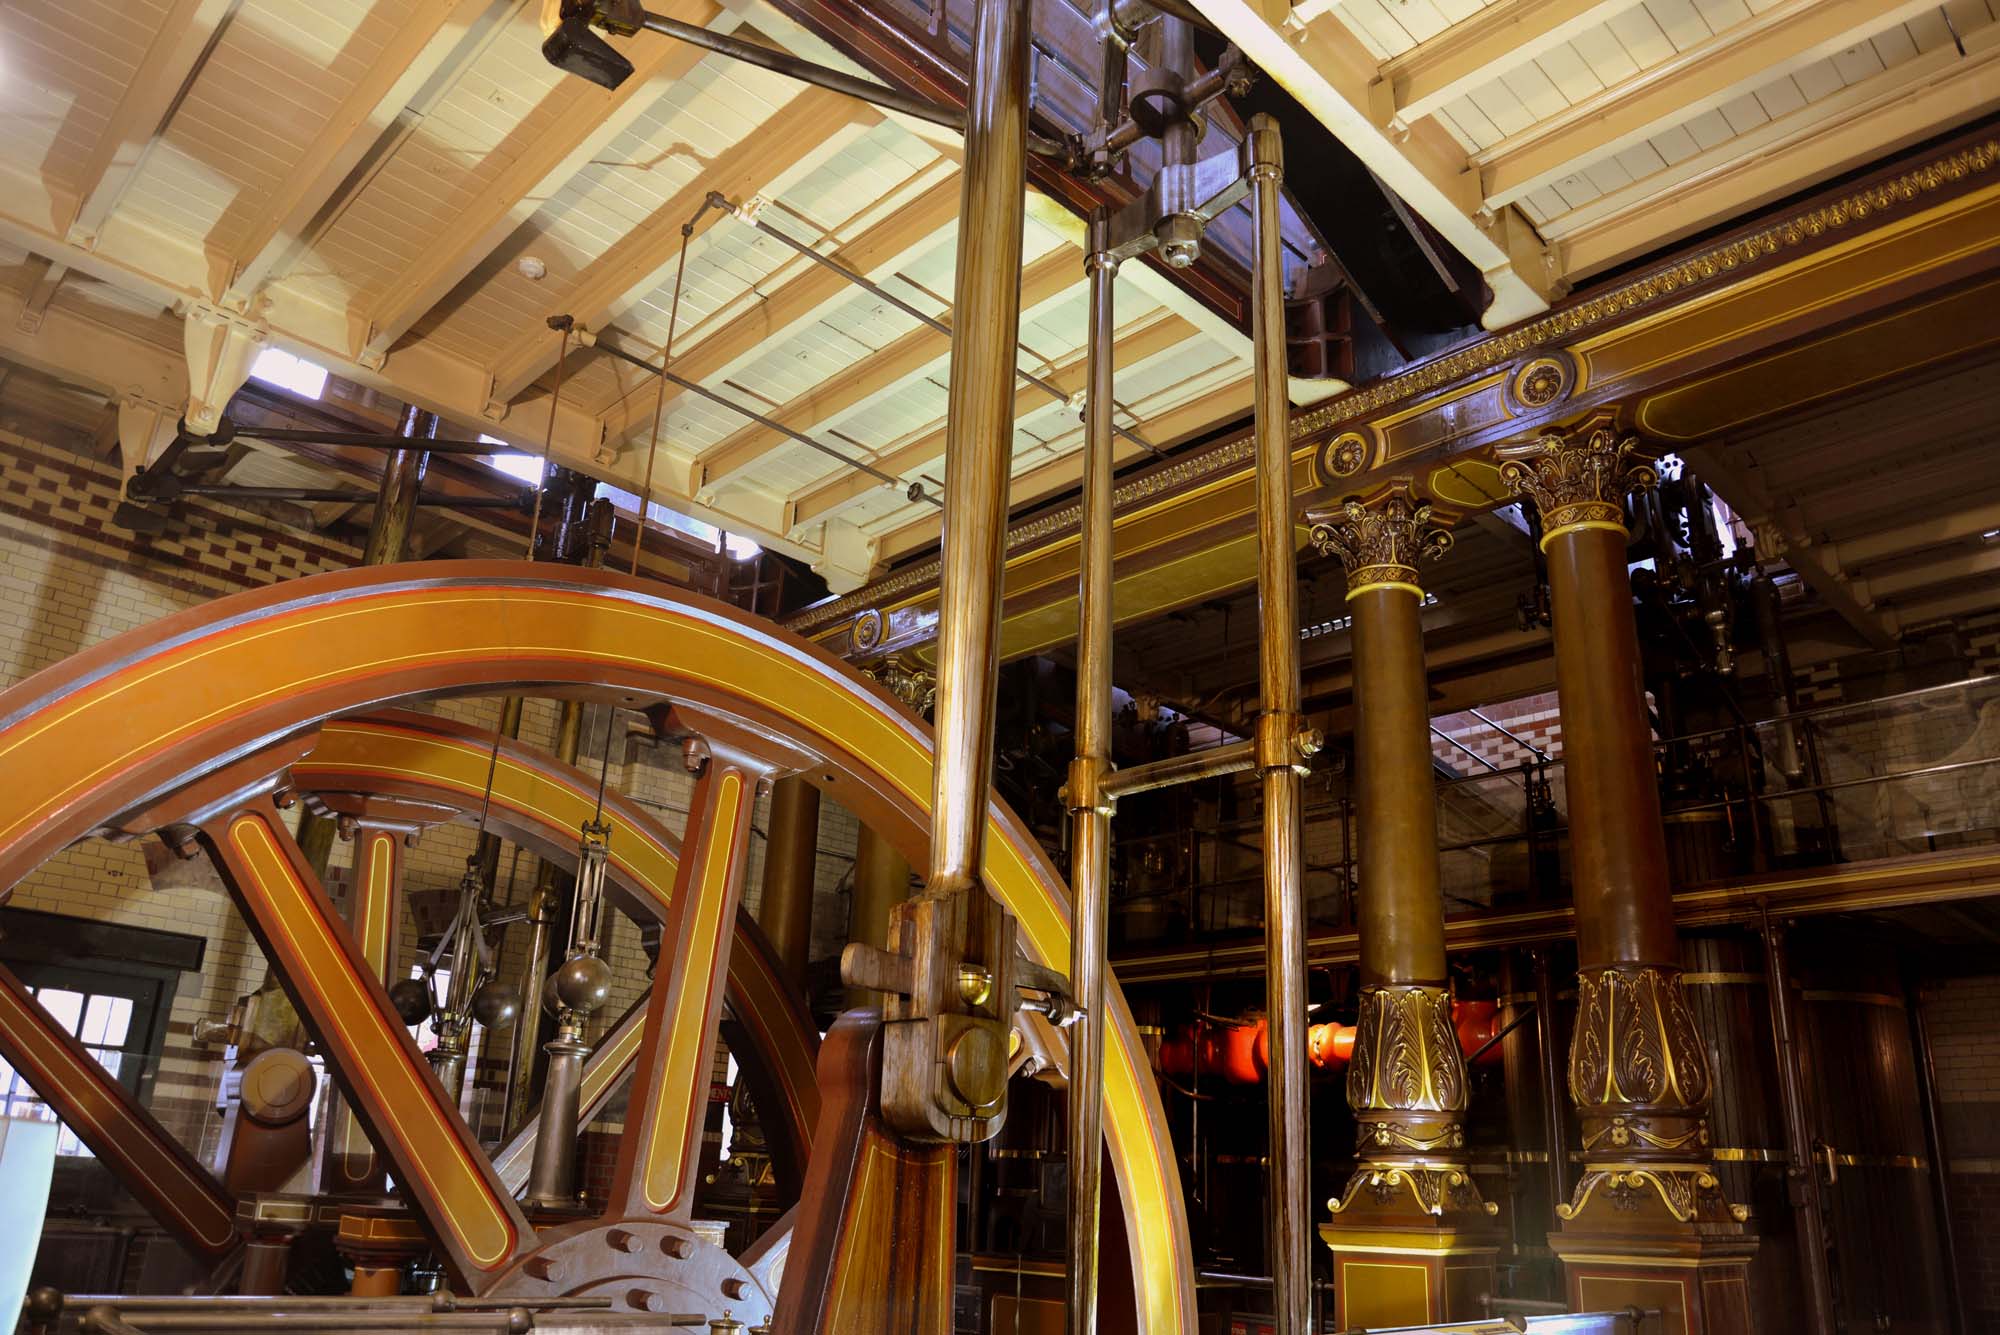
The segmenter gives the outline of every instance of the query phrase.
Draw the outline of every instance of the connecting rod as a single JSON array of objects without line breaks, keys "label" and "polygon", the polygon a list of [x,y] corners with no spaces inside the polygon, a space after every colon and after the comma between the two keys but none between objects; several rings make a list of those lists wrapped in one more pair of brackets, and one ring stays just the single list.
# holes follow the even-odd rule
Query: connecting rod
[{"label": "connecting rod", "polygon": [[1070,1335],[1094,1335],[1097,1327],[1098,1249],[1101,1213],[1103,1004],[1109,886],[1112,802],[1103,789],[1111,764],[1113,534],[1112,525],[1116,258],[1110,252],[1108,213],[1100,207],[1091,217],[1086,265],[1090,283],[1085,428],[1075,755],[1066,786],[1073,826],[1071,882],[1074,896],[1069,984],[1084,1017],[1071,1029],[1068,1098],[1069,1215],[1066,1328]]},{"label": "connecting rod", "polygon": [[1252,191],[1255,245],[1252,290],[1254,423],[1259,553],[1260,681],[1263,706],[1255,736],[1263,800],[1265,923],[1270,1050],[1268,1167],[1274,1314],[1279,1335],[1306,1335],[1310,1328],[1308,1080],[1306,1019],[1307,991],[1302,857],[1299,652],[1291,458],[1288,424],[1280,215],[1283,164],[1280,132],[1275,119],[1261,113],[1251,119],[1244,147]]},{"label": "connecting rod", "polygon": [[951,350],[935,718],[934,823],[927,892],[938,896],[979,887],[993,756],[993,716],[997,682],[1001,578],[1013,434],[1013,384],[1020,309],[1020,281],[1025,211],[1026,88],[1029,12],[1025,0],[982,0],[976,15],[975,67],[967,107],[960,236],[953,309],[961,314]]}]

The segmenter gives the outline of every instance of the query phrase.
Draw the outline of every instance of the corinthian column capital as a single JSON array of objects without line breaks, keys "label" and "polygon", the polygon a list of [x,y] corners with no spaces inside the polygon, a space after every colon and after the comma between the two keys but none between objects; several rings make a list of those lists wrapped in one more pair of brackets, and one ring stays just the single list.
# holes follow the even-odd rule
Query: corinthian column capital
[{"label": "corinthian column capital", "polygon": [[1308,512],[1310,541],[1321,554],[1338,554],[1347,572],[1347,598],[1373,587],[1402,587],[1421,596],[1418,564],[1443,554],[1454,544],[1449,530],[1432,522],[1433,506],[1416,495],[1412,481],[1403,478],[1390,490],[1369,501],[1350,498],[1333,510]]},{"label": "corinthian column capital", "polygon": [[1534,501],[1544,526],[1543,547],[1562,533],[1589,528],[1624,530],[1624,497],[1657,484],[1657,474],[1651,463],[1639,455],[1637,437],[1620,434],[1610,422],[1595,421],[1568,432],[1548,431],[1535,441],[1500,448],[1501,476],[1513,495]]}]

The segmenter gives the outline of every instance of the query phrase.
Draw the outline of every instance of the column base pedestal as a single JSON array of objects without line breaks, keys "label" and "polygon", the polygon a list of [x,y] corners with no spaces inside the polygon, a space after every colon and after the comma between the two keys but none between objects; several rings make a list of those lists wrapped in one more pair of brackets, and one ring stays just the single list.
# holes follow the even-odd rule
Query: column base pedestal
[{"label": "column base pedestal", "polygon": [[1664,1335],[1755,1335],[1747,1270],[1760,1239],[1745,1227],[1748,1210],[1726,1203],[1711,1171],[1700,1169],[1644,1169],[1591,1168],[1579,1185],[1573,1205],[1563,1207],[1564,1225],[1548,1239],[1564,1268],[1566,1298],[1572,1311],[1591,1312],[1633,1307],[1662,1313],[1656,1328]]},{"label": "column base pedestal", "polygon": [[1319,1225],[1319,1235],[1333,1253],[1335,1296],[1334,1323],[1338,1329],[1428,1325],[1485,1317],[1485,1299],[1496,1292],[1495,1263],[1503,1239],[1492,1218],[1496,1208],[1482,1200],[1464,1168],[1364,1168],[1350,1181],[1344,1199],[1332,1202],[1337,1218]]}]

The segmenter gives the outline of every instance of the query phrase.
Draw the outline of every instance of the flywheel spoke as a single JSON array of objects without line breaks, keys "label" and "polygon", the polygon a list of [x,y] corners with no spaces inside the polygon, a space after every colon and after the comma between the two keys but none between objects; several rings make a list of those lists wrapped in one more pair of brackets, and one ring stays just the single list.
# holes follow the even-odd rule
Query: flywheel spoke
[{"label": "flywheel spoke", "polygon": [[672,902],[664,923],[657,979],[648,1003],[637,1068],[611,1190],[610,1214],[664,1216],[683,1221],[691,1217],[699,1150],[737,908],[743,888],[749,829],[757,785],[766,773],[750,763],[718,751],[705,763],[691,803]]},{"label": "flywheel spoke", "polygon": [[0,966],[0,1053],[90,1150],[191,1250],[211,1261],[222,1258],[238,1248],[234,1196],[179,1142],[67,1031],[54,1020],[10,970]]},{"label": "flywheel spoke", "polygon": [[353,936],[338,916],[271,801],[263,798],[233,815],[204,824],[200,836],[304,1019],[311,1026],[353,1109],[378,1147],[386,1153],[399,1186],[430,1231],[441,1255],[463,1287],[477,1294],[520,1248],[532,1243],[532,1230],[393,1009],[379,975],[363,965]]}]

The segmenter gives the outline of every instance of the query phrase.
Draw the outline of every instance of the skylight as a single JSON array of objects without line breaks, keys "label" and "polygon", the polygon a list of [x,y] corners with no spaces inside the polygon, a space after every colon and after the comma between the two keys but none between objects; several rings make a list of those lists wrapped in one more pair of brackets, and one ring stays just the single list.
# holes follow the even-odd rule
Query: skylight
[{"label": "skylight", "polygon": [[328,369],[276,347],[268,347],[258,355],[249,373],[251,377],[306,398],[317,400],[322,398],[328,375]]}]

